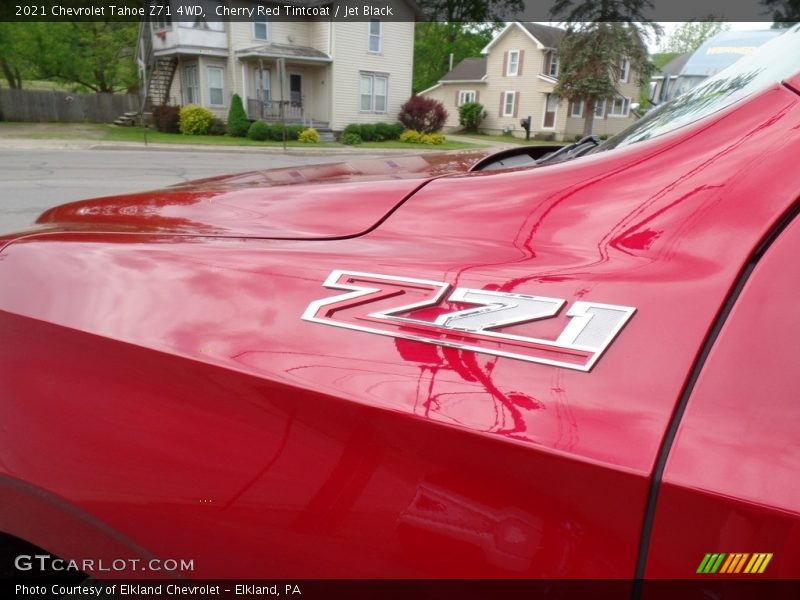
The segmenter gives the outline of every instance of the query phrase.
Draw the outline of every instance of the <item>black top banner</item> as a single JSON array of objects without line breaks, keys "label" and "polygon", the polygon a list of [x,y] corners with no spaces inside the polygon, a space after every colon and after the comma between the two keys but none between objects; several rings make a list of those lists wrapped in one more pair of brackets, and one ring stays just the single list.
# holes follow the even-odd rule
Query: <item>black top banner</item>
[{"label": "black top banner", "polygon": [[[14,22],[49,21],[101,21],[138,22],[143,20],[192,26],[231,21],[294,21],[311,19],[329,21],[368,21],[375,18],[387,21],[521,21],[558,22],[564,17],[552,13],[555,0],[238,0],[4,0],[0,5],[0,21]],[[596,9],[587,11],[583,20],[606,21],[629,20],[675,21],[704,20],[764,22],[766,27],[774,20],[800,20],[800,0],[636,0],[613,0],[606,2],[587,0],[571,0],[571,7],[596,5]],[[632,7],[641,18],[628,19]]]}]

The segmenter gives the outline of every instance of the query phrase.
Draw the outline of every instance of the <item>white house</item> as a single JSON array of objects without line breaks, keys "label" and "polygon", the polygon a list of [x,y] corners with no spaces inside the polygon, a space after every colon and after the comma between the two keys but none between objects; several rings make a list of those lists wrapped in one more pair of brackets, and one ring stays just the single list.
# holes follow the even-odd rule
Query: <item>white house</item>
[{"label": "white house", "polygon": [[[395,6],[395,18],[404,18],[396,12],[406,6],[408,19],[387,21],[377,18],[359,21],[316,20],[299,17],[295,20],[216,21],[211,19],[186,22],[167,19],[142,24],[137,55],[142,63],[148,65],[148,94],[152,105],[168,103],[174,105],[198,104],[206,107],[222,119],[227,116],[232,95],[237,92],[243,100],[249,117],[275,121],[282,114],[288,120],[340,131],[350,122],[370,123],[395,120],[401,105],[411,96],[415,7],[410,4]],[[257,2],[227,1],[214,3],[230,9],[252,8]],[[335,11],[339,0],[318,3]],[[285,64],[285,79],[280,81],[279,64]]]}]

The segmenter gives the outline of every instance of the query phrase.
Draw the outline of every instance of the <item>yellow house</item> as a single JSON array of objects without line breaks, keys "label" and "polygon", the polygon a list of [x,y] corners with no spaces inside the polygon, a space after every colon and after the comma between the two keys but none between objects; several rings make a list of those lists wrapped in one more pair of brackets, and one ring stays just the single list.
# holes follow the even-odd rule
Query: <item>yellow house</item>
[{"label": "yellow house", "polygon": [[[558,45],[564,34],[564,29],[533,23],[514,22],[506,25],[482,51],[482,57],[464,59],[434,85],[420,94],[440,100],[448,110],[447,130],[458,130],[458,107],[465,102],[474,101],[481,102],[488,114],[481,126],[481,130],[495,134],[510,133],[518,137],[525,137],[525,131],[520,122],[524,118],[531,118],[531,135],[547,139],[571,139],[582,133],[584,122],[584,105],[580,102],[573,103],[558,99],[553,93],[559,74]],[[612,135],[622,130],[635,121],[630,105],[638,97],[639,89],[627,59],[623,59],[617,84],[619,96],[599,103],[595,109],[593,132],[598,135]]]}]

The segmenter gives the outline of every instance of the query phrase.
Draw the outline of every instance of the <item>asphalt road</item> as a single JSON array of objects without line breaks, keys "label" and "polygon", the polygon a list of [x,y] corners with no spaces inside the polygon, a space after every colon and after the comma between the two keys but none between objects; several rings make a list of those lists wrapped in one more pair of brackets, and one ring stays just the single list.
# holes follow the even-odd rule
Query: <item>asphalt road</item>
[{"label": "asphalt road", "polygon": [[187,151],[96,149],[22,149],[5,147],[0,142],[0,233],[22,229],[30,225],[43,210],[70,201],[109,195],[149,190],[189,180],[243,171],[344,160],[342,155],[290,155],[271,153],[199,152]]}]

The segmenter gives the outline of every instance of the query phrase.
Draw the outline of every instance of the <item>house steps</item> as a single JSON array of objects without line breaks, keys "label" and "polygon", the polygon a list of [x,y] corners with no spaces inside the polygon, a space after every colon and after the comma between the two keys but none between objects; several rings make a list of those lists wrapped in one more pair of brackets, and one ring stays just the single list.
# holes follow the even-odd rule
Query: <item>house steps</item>
[{"label": "house steps", "polygon": [[[113,124],[120,126],[127,126],[132,127],[139,124],[139,113],[135,112],[126,112],[113,121]],[[146,125],[152,122],[152,112],[142,112],[143,119]]]}]

